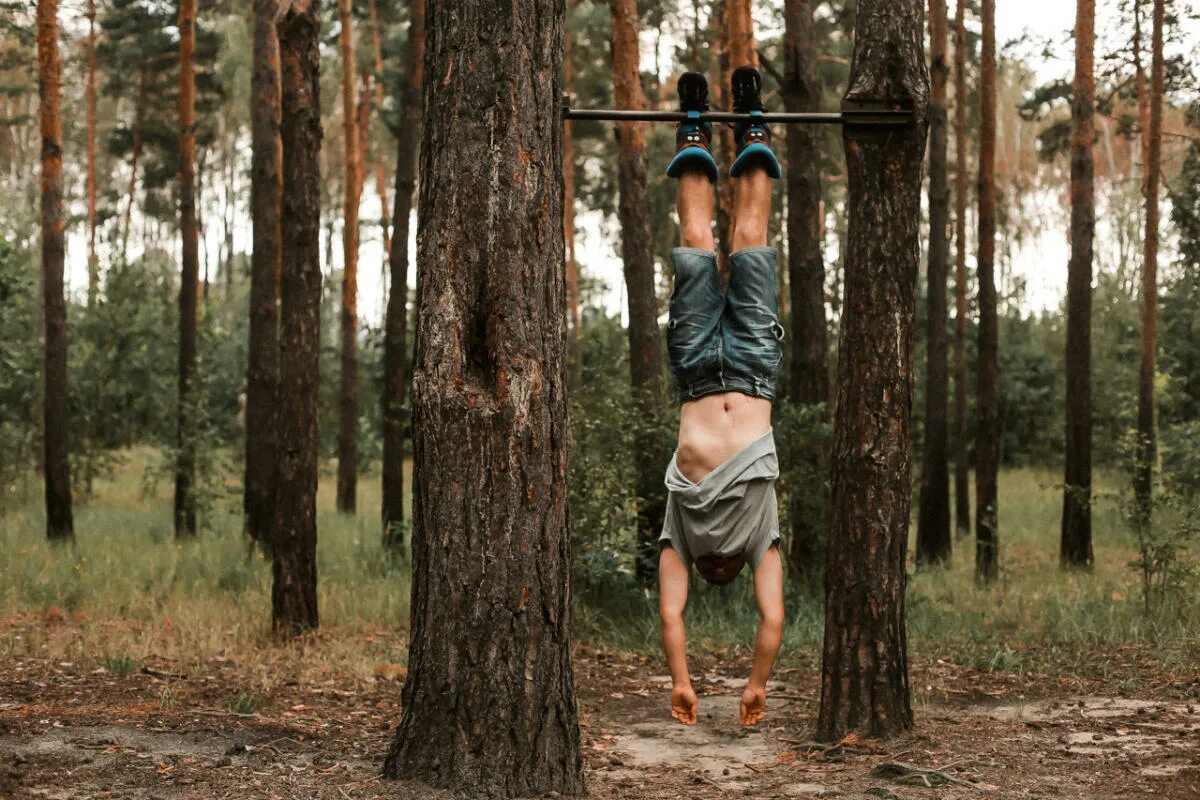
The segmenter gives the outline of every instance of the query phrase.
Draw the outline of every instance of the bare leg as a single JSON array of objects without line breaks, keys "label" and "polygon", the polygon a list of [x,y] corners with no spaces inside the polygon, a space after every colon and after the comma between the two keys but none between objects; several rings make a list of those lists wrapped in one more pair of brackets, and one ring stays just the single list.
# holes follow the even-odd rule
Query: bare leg
[{"label": "bare leg", "polygon": [[713,188],[707,176],[697,170],[686,173],[679,178],[677,192],[677,208],[680,224],[681,246],[711,251],[715,248],[712,226],[714,206]]},{"label": "bare leg", "polygon": [[772,193],[771,180],[764,168],[757,166],[749,169],[737,179],[733,216],[734,224],[731,253],[749,247],[764,246],[768,245],[768,230]]}]

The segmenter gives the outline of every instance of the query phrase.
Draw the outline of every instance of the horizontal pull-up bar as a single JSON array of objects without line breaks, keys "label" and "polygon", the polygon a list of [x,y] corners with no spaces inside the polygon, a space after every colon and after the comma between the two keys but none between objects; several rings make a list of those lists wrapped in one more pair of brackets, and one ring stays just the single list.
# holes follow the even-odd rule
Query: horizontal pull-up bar
[{"label": "horizontal pull-up bar", "polygon": [[[843,104],[842,112],[797,113],[763,113],[752,118],[768,123],[785,124],[831,124],[877,126],[901,126],[913,123],[915,118],[912,111],[869,107],[860,102]],[[565,120],[627,121],[650,122],[685,122],[689,117],[688,112],[674,111],[592,109],[571,108],[569,95],[564,95],[562,99],[562,113]],[[727,112],[702,112],[699,117],[702,122],[735,122],[751,120],[752,115]]]}]

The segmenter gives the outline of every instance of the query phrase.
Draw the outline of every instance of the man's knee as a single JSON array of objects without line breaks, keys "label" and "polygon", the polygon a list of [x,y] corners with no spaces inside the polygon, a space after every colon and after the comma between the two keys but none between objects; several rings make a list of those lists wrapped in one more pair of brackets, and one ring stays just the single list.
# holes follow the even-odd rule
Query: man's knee
[{"label": "man's knee", "polygon": [[732,250],[736,251],[749,247],[766,246],[767,242],[767,223],[765,219],[758,219],[751,216],[739,219],[734,230]]},{"label": "man's knee", "polygon": [[707,250],[714,250],[714,242],[711,221],[701,222],[685,222],[681,227],[681,246]]}]

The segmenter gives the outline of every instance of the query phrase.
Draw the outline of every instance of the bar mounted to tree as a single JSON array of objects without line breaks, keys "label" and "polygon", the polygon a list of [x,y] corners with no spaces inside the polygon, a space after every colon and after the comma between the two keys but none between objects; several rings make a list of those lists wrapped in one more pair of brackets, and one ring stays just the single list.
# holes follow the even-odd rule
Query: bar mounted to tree
[{"label": "bar mounted to tree", "polygon": [[[916,119],[912,109],[898,108],[892,105],[859,101],[848,101],[843,103],[840,112],[793,113],[787,112],[769,112],[755,118],[767,123],[782,124],[828,124],[858,127],[900,127],[912,125]],[[687,112],[671,111],[572,108],[570,95],[563,93],[561,105],[563,120],[663,122],[677,123],[687,120]],[[701,121],[731,123],[750,119],[750,115],[718,111],[713,111],[700,114]]]}]

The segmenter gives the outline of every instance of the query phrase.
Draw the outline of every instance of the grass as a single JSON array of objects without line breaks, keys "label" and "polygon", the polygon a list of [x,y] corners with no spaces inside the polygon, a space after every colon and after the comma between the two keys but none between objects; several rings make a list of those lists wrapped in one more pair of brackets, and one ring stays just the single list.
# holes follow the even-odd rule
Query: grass
[{"label": "grass", "polygon": [[[77,544],[53,547],[44,540],[40,495],[35,491],[0,516],[0,608],[0,656],[26,654],[92,661],[120,675],[162,658],[187,665],[228,657],[259,664],[258,685],[248,687],[234,702],[249,710],[275,678],[271,663],[287,663],[289,679],[316,681],[347,674],[369,678],[376,664],[404,662],[410,581],[407,564],[391,565],[381,549],[377,517],[378,478],[360,479],[360,512],[352,517],[334,512],[332,475],[321,478],[318,513],[321,632],[309,640],[280,644],[269,637],[270,565],[245,543],[235,492],[205,515],[204,531],[193,541],[176,543],[171,527],[169,486],[146,486],[142,475],[157,456],[149,450],[127,452],[110,479],[97,482],[95,497],[76,507]],[[1061,495],[1055,473],[1023,468],[1003,473],[1000,490],[1001,580],[991,588],[979,589],[973,579],[973,541],[958,540],[950,566],[913,571],[911,555],[907,618],[912,656],[1007,672],[1039,671],[1103,677],[1120,668],[1110,655],[1115,648],[1133,644],[1171,668],[1193,661],[1200,628],[1200,603],[1182,600],[1163,615],[1148,618],[1142,611],[1138,577],[1128,566],[1137,553],[1103,481],[1094,514],[1096,565],[1091,572],[1062,572],[1057,561]],[[575,610],[576,639],[581,645],[655,654],[659,648],[655,598],[615,579],[599,601],[581,592]],[[756,613],[746,576],[727,588],[694,584],[688,611],[689,636],[693,649],[717,656],[745,656],[751,652]],[[824,617],[818,600],[790,591],[782,665],[813,665],[819,657]]]}]

